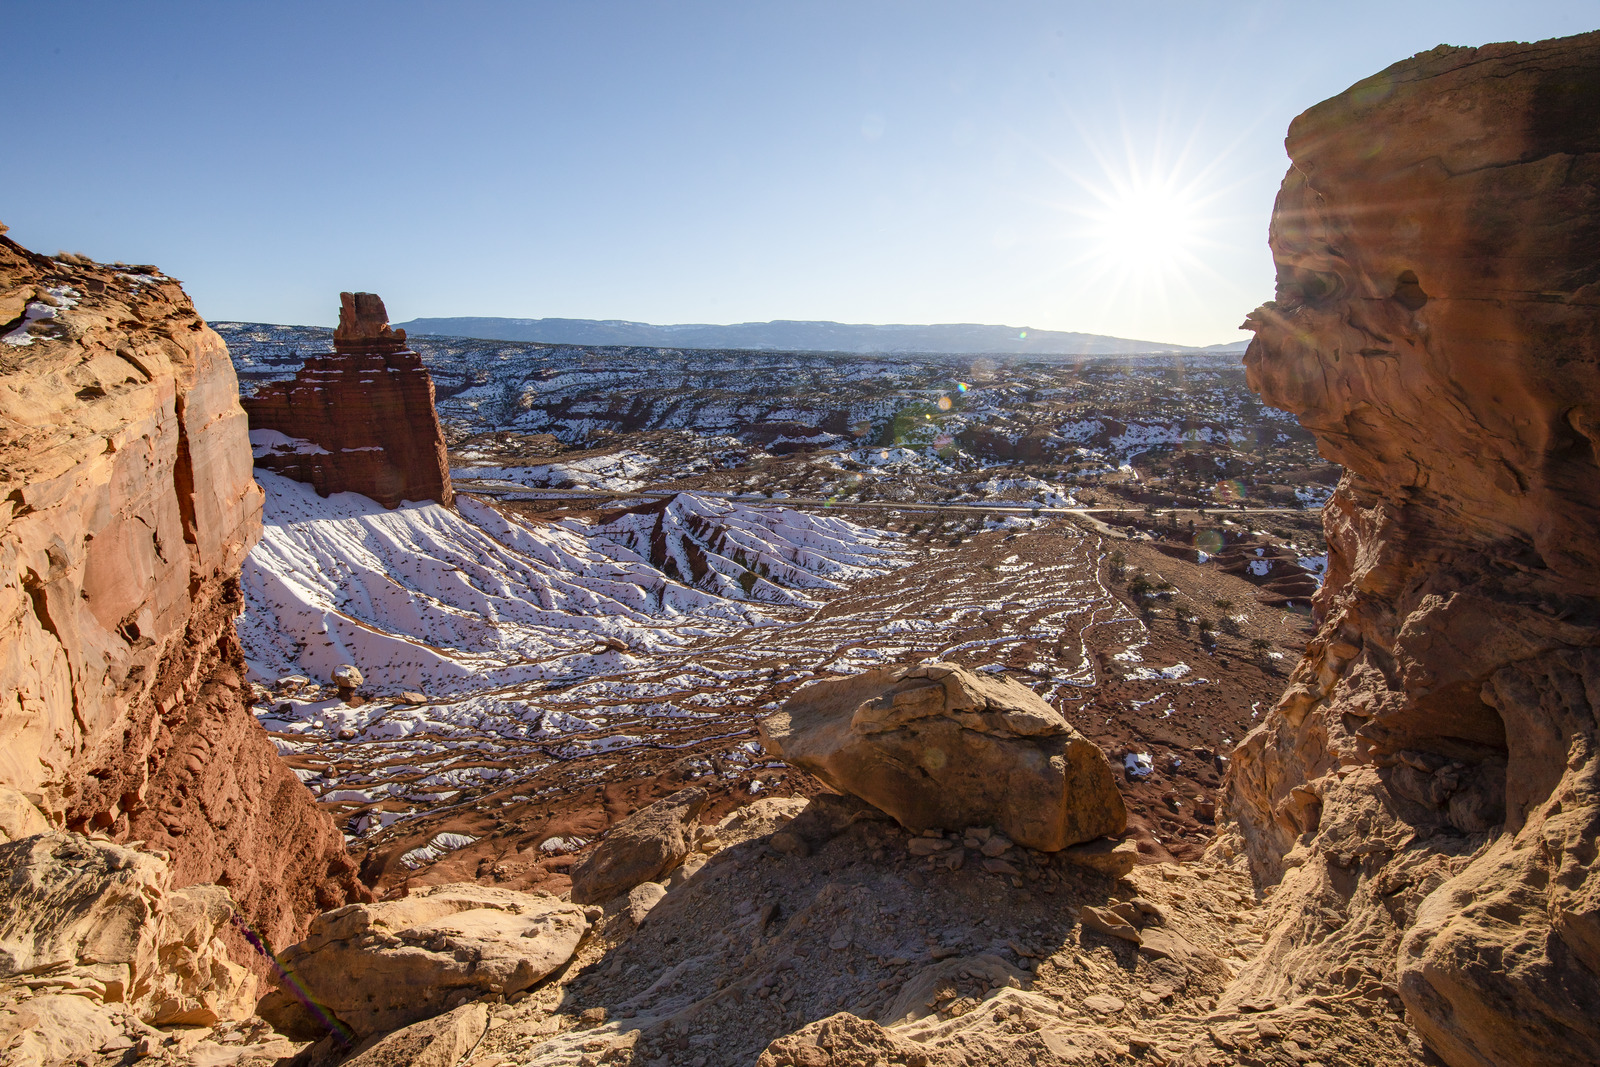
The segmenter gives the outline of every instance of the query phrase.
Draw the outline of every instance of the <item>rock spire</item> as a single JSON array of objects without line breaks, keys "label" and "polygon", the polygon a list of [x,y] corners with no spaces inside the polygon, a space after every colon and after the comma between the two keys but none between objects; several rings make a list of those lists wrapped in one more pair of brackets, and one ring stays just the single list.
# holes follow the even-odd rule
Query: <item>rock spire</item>
[{"label": "rock spire", "polygon": [[292,381],[269,383],[242,401],[249,418],[257,466],[312,484],[322,496],[345,491],[360,493],[392,509],[404,501],[434,500],[449,506],[453,500],[446,448],[436,410],[434,385],[418,354],[406,348],[405,331],[392,329],[381,297],[368,293],[342,293],[340,319],[334,335],[334,353],[310,357]]}]

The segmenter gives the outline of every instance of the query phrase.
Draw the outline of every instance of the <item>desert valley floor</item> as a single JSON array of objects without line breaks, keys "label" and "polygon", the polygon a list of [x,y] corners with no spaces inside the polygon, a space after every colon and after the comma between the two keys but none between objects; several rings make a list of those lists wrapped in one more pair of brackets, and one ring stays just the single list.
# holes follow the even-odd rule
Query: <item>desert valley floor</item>
[{"label": "desert valley floor", "polygon": [[[425,502],[389,511],[350,493],[323,499],[303,484],[258,470],[267,498],[265,535],[245,567],[248,609],[240,627],[258,687],[257,714],[297,773],[337,815],[368,879],[385,888],[479,878],[512,887],[564,888],[574,853],[620,818],[687,783],[710,786],[719,812],[759,796],[814,795],[822,785],[763,753],[753,723],[810,680],[936,658],[1021,680],[1050,701],[1114,760],[1146,860],[1196,857],[1208,839],[1226,751],[1272,706],[1311,629],[1307,605],[1324,562],[1315,510],[1335,476],[1292,421],[1252,400],[1234,357],[1013,360],[618,350],[413,337],[437,382],[458,497],[455,511]],[[327,331],[221,323],[245,388],[290,374]],[[327,682],[343,661],[364,671],[363,695],[346,704]],[[270,431],[254,436],[258,456],[298,447]]]}]

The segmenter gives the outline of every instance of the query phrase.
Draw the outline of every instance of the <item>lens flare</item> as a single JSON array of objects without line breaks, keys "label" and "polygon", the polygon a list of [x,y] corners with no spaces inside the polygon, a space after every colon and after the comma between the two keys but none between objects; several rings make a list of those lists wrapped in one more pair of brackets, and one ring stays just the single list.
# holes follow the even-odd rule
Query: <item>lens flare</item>
[{"label": "lens flare", "polygon": [[949,411],[952,407],[952,400],[947,396],[941,396],[936,403],[940,411]]},{"label": "lens flare", "polygon": [[961,393],[965,393],[969,391],[970,387],[968,383],[960,382],[956,383],[958,389]]},{"label": "lens flare", "polygon": [[1197,532],[1194,539],[1194,545],[1196,549],[1209,555],[1215,555],[1221,551],[1225,544],[1222,534],[1215,530],[1208,529]]},{"label": "lens flare", "polygon": [[1245,488],[1239,481],[1230,479],[1217,482],[1214,492],[1216,499],[1222,503],[1228,504],[1237,502],[1246,498],[1247,494]]}]

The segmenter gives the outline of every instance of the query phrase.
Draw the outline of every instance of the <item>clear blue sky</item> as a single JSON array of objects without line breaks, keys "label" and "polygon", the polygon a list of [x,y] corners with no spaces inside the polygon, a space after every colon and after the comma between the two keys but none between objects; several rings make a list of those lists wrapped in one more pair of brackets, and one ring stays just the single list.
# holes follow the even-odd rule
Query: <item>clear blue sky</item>
[{"label": "clear blue sky", "polygon": [[780,2],[338,3],[8,3],[9,146],[0,158],[0,218],[27,247],[158,265],[184,281],[207,318],[330,324],[342,288],[380,292],[396,320],[439,314],[619,318],[665,323],[819,318],[853,322],[987,322],[1201,344],[1235,340],[1242,315],[1271,294],[1265,225],[1286,162],[1281,139],[1292,116],[1370,73],[1432,45],[1539,39],[1600,28],[1600,8],[1591,2],[1235,3]]}]

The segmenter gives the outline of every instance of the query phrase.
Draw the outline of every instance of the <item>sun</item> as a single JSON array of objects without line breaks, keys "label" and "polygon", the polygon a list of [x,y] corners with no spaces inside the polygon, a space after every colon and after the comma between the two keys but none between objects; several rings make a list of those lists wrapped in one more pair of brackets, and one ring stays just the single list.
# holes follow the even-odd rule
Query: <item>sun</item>
[{"label": "sun", "polygon": [[1190,192],[1174,180],[1135,179],[1119,181],[1091,190],[1095,202],[1087,208],[1085,234],[1092,246],[1092,258],[1122,270],[1157,273],[1192,265],[1202,241],[1202,206]]}]

